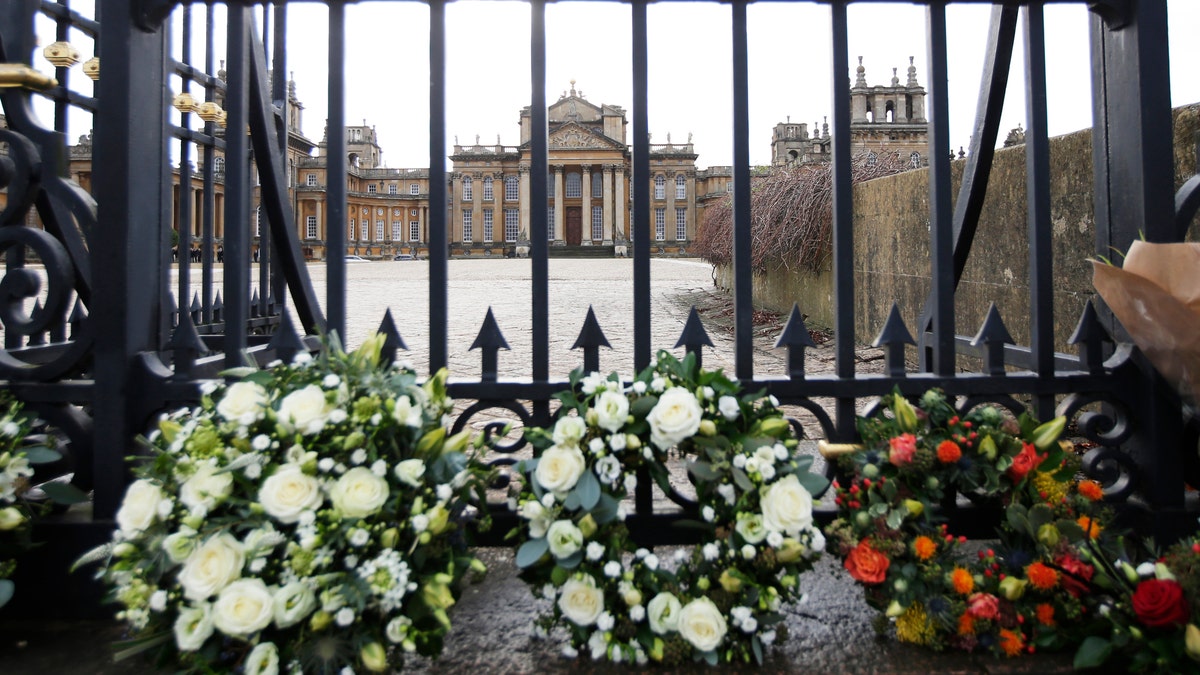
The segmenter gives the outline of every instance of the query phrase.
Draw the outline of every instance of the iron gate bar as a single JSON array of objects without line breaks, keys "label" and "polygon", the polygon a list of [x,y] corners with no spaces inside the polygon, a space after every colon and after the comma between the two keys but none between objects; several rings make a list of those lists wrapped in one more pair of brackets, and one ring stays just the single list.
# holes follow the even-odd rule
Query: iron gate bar
[{"label": "iron gate bar", "polygon": [[[650,258],[650,191],[648,92],[648,41],[647,0],[632,0],[632,36],[633,124],[634,132],[632,166],[633,215],[630,227],[633,252],[634,364],[634,372],[642,372],[651,362]],[[639,487],[645,482],[639,479]]]},{"label": "iron gate bar", "polygon": [[[345,4],[340,0],[328,1],[328,83],[326,191],[328,212],[326,231],[326,264],[327,270],[326,327],[330,334],[335,333],[343,341],[346,336],[346,315],[347,292],[345,260],[348,224],[347,187],[345,177],[347,173],[345,98]],[[431,61],[431,77],[434,71]]]},{"label": "iron gate bar", "polygon": [[[192,238],[191,140],[187,138],[181,138],[179,142],[179,177],[177,197],[178,241],[175,251],[175,261],[178,265],[178,290],[177,295],[180,305],[187,302],[190,296],[190,269]],[[190,69],[192,34],[192,13],[190,5],[184,7],[182,14],[181,62],[185,69]],[[190,131],[191,109],[180,110],[180,127]],[[181,94],[190,94],[191,79],[186,74],[182,78]],[[169,268],[172,261],[167,260]],[[164,255],[170,252],[164,251]]]},{"label": "iron gate bar", "polygon": [[929,154],[930,177],[929,181],[931,284],[934,334],[933,355],[933,371],[938,375],[951,376],[956,368],[954,341],[955,331],[953,269],[953,222],[951,218],[951,191],[949,135],[946,5],[944,1],[929,2],[927,10],[927,40],[929,76]]},{"label": "iron gate bar", "polygon": [[[838,378],[849,381],[855,377],[855,357],[854,250],[852,169],[850,147],[850,100],[846,95],[840,77],[833,77],[832,86],[833,137],[831,150],[832,194],[832,227],[833,277],[842,281],[834,286],[835,335],[835,368]],[[834,2],[831,8],[831,62],[834,73],[849,73],[847,2]],[[855,426],[856,402],[853,397],[838,396],[835,401],[836,438],[830,439],[839,442],[851,442],[856,435]]]},{"label": "iron gate bar", "polygon": [[751,184],[749,141],[749,100],[747,0],[732,0],[732,25],[733,165],[734,184],[733,197],[733,260],[735,281],[734,287],[735,377],[745,381],[753,378],[753,308],[751,250]]},{"label": "iron gate bar", "polygon": [[531,108],[530,112],[531,136],[530,141],[531,167],[530,203],[539,207],[531,209],[529,241],[531,245],[532,357],[532,376],[535,381],[549,380],[549,358],[548,211],[540,206],[548,203],[548,114],[546,98],[546,49],[545,0],[530,0],[531,28]]},{"label": "iron gate bar", "polygon": [[[203,177],[202,237],[206,249],[210,249],[215,238],[215,155],[215,138],[213,143],[204,143]],[[212,324],[215,320],[213,289],[213,262],[210,253],[201,268],[202,324]],[[205,21],[205,74],[214,73],[215,8],[210,1],[206,6]],[[205,102],[213,102],[216,85],[215,80],[204,82]],[[204,120],[204,133],[214,138],[215,126],[214,122]]]},{"label": "iron gate bar", "polygon": [[446,45],[445,0],[429,0],[430,24],[429,29],[430,71],[429,116],[429,213],[428,217],[429,261],[429,367],[431,375],[448,364],[448,263],[449,249],[448,214],[448,198],[446,182],[446,133],[445,124],[446,102]]},{"label": "iron gate bar", "polygon": [[249,7],[234,5],[227,7],[227,85],[225,107],[227,114],[226,140],[225,221],[227,225],[224,235],[225,247],[224,288],[225,314],[224,345],[226,368],[242,366],[242,353],[247,347],[246,328],[249,317],[249,276],[250,258],[248,228],[239,226],[250,212],[249,201],[249,147],[247,139],[249,84],[248,80],[251,21]]}]

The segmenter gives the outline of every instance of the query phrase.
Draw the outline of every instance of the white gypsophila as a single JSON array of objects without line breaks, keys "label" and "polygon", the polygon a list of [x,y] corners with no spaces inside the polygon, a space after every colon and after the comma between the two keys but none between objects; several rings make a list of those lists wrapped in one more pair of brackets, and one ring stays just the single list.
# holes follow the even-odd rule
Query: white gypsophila
[{"label": "white gypsophila", "polygon": [[352,464],[357,465],[363,464],[367,458],[367,454],[366,450],[362,448],[358,448],[352,452],[350,459]]},{"label": "white gypsophila", "polygon": [[760,641],[762,642],[764,646],[769,646],[773,644],[776,638],[776,632],[772,630],[762,632],[759,636]]},{"label": "white gypsophila", "polygon": [[429,525],[429,517],[424,514],[417,514],[412,516],[410,522],[414,532],[419,534],[427,530]]},{"label": "white gypsophila", "polygon": [[278,675],[280,662],[278,650],[275,644],[271,642],[262,642],[255,646],[246,658],[244,668],[244,675]]},{"label": "white gypsophila", "polygon": [[370,586],[371,590],[379,599],[380,606],[386,613],[401,609],[405,595],[415,589],[415,583],[410,583],[410,569],[407,562],[403,560],[401,553],[393,549],[385,549],[376,558],[366,561],[357,571],[358,576]]},{"label": "white gypsophila", "polygon": [[635,394],[639,395],[643,395],[646,391],[647,387],[645,382],[641,381],[636,381],[631,385],[631,389]]},{"label": "white gypsophila", "polygon": [[[768,531],[765,526],[761,515],[757,514],[747,514],[739,513],[737,517],[737,521],[735,525],[735,530],[741,535],[743,539],[751,544],[758,544],[768,537]],[[779,540],[782,541],[782,535]]]},{"label": "white gypsophila", "polygon": [[442,502],[447,502],[453,497],[453,488],[447,484],[440,484],[435,489],[435,494],[438,500]]},{"label": "white gypsophila", "polygon": [[593,541],[588,543],[586,547],[586,556],[588,560],[596,561],[602,558],[606,548],[598,542]]},{"label": "white gypsophila", "polygon": [[403,483],[412,487],[420,487],[422,484],[422,479],[426,470],[425,464],[423,460],[414,458],[400,461],[394,468],[393,471],[397,478]]},{"label": "white gypsophila", "polygon": [[560,560],[571,556],[582,548],[584,536],[581,530],[570,520],[557,520],[552,523],[548,529],[546,537],[549,549],[552,555]]},{"label": "white gypsophila", "polygon": [[547,530],[552,520],[551,515],[541,503],[535,500],[527,500],[521,504],[520,516],[529,521],[530,536],[535,539],[545,536]]},{"label": "white gypsophila", "polygon": [[330,500],[343,518],[362,518],[372,515],[380,510],[389,496],[389,487],[385,480],[362,467],[356,467],[348,471],[338,479],[330,491]]},{"label": "white gypsophila", "polygon": [[289,524],[297,522],[303,512],[317,509],[323,502],[323,498],[320,483],[316,478],[305,473],[301,465],[289,463],[281,466],[263,481],[257,496],[266,513],[282,523]]},{"label": "white gypsophila", "polygon": [[598,588],[591,576],[583,575],[583,578],[572,577],[564,583],[557,604],[559,608],[567,619],[579,626],[588,626],[594,624],[604,610],[604,594],[602,589]]},{"label": "white gypsophila", "polygon": [[699,402],[693,394],[683,387],[675,387],[664,392],[646,418],[651,430],[651,442],[661,449],[665,450],[692,436],[698,431],[703,415]]},{"label": "white gypsophila", "polygon": [[700,652],[709,652],[715,650],[724,638],[727,631],[726,622],[721,612],[711,600],[706,597],[700,597],[683,606],[679,612],[677,629],[682,637]]},{"label": "white gypsophila", "polygon": [[341,378],[336,374],[331,373],[325,375],[322,380],[322,385],[324,388],[331,389],[338,387],[341,383]]},{"label": "white gypsophila", "polygon": [[256,480],[262,475],[262,464],[256,461],[245,466],[244,471],[244,475],[251,480]]},{"label": "white gypsophila", "polygon": [[221,399],[216,406],[216,411],[224,420],[243,426],[248,426],[261,419],[269,402],[269,394],[265,388],[254,382],[241,381],[229,385]]},{"label": "white gypsophila", "polygon": [[195,601],[203,601],[215,594],[240,576],[245,560],[244,546],[228,532],[220,532],[206,540],[188,556],[177,578],[186,598]]},{"label": "white gypsophila", "polygon": [[652,380],[650,384],[650,389],[655,392],[660,393],[665,389],[666,385],[666,381],[660,376],[656,376]]},{"label": "white gypsophila", "polygon": [[615,619],[610,612],[604,611],[599,616],[596,621],[596,626],[599,631],[610,631],[615,625]]},{"label": "white gypsophila", "polygon": [[718,485],[716,489],[719,495],[724,499],[727,504],[732,506],[736,501],[736,493],[733,484],[723,483]]},{"label": "white gypsophila", "polygon": [[348,607],[340,608],[335,615],[335,621],[339,627],[347,627],[354,623],[355,618],[355,614],[354,610]]},{"label": "white gypsophila", "polygon": [[131,539],[136,537],[155,522],[158,512],[158,505],[162,500],[164,496],[160,486],[146,479],[140,479],[130,484],[127,490],[121,505],[115,517],[120,531],[125,538]]},{"label": "white gypsophila", "polygon": [[636,560],[641,560],[650,555],[649,549],[645,548],[639,548],[635,550],[634,556]]},{"label": "white gypsophila", "polygon": [[678,626],[679,613],[682,607],[681,602],[673,593],[663,592],[657,594],[649,603],[646,609],[650,627],[653,632],[660,635],[676,630]]},{"label": "white gypsophila", "polygon": [[271,447],[272,441],[270,437],[264,434],[258,434],[251,440],[251,447],[257,451],[264,451]]},{"label": "white gypsophila", "polygon": [[386,476],[388,468],[385,460],[380,459],[371,464],[370,471],[381,478]]},{"label": "white gypsophila", "polygon": [[648,461],[652,461],[654,458],[652,449],[648,446],[644,446],[642,450],[643,457]]},{"label": "white gypsophila", "polygon": [[152,593],[148,601],[148,607],[151,611],[158,612],[163,612],[166,608],[168,595],[166,590],[159,589]]},{"label": "white gypsophila", "polygon": [[229,472],[218,472],[217,468],[212,461],[205,461],[198,465],[195,472],[180,487],[179,500],[190,509],[202,506],[207,511],[211,511],[215,506],[231,494],[233,485],[233,475]]},{"label": "white gypsophila", "polygon": [[634,605],[629,610],[630,619],[635,623],[640,623],[645,618],[646,612],[645,608],[641,605]]},{"label": "white gypsophila", "polygon": [[212,614],[214,626],[226,635],[242,637],[249,636],[267,627],[273,618],[273,608],[272,595],[260,578],[238,579],[222,589],[213,605]]},{"label": "white gypsophila", "polygon": [[702,552],[704,559],[709,561],[716,560],[720,554],[719,546],[714,542],[710,542],[703,545]]},{"label": "white gypsophila", "polygon": [[348,538],[351,545],[357,547],[361,547],[367,544],[370,540],[370,534],[366,529],[359,528],[352,529]]},{"label": "white gypsophila", "polygon": [[622,468],[620,462],[614,457],[610,455],[601,458],[596,463],[593,468],[600,482],[606,485],[614,485],[620,477],[622,472]]},{"label": "white gypsophila", "polygon": [[323,429],[334,407],[327,401],[325,392],[317,385],[309,385],[304,388],[289,394],[280,401],[278,413],[279,423],[286,433],[300,433],[305,436],[318,433]]},{"label": "white gypsophila", "polygon": [[740,413],[740,405],[735,397],[724,395],[719,398],[718,403],[718,410],[725,419],[729,421],[735,420]]},{"label": "white gypsophila", "polygon": [[782,534],[776,531],[769,531],[766,536],[766,543],[773,548],[778,548],[782,544],[784,539]]},{"label": "white gypsophila", "polygon": [[[585,459],[580,449],[576,446],[569,446],[556,444],[543,452],[534,471],[534,476],[540,486],[547,491],[559,493],[564,493],[574,487],[586,467]],[[559,421],[560,426],[563,420]]]},{"label": "white gypsophila", "polygon": [[173,627],[176,646],[180,651],[198,651],[214,631],[211,612],[211,605],[202,602],[199,606],[187,606],[180,609]]},{"label": "white gypsophila", "polygon": [[745,544],[741,549],[741,554],[744,559],[749,560],[753,559],[756,555],[756,551],[755,547],[751,544]]},{"label": "white gypsophila", "polygon": [[607,654],[608,638],[605,632],[601,631],[595,631],[590,636],[588,644],[590,655],[593,660],[598,660],[602,658]]},{"label": "white gypsophila", "polygon": [[603,570],[605,576],[611,578],[616,578],[622,575],[622,566],[620,562],[614,560],[606,563]]},{"label": "white gypsophila", "polygon": [[712,522],[715,517],[715,511],[710,505],[705,505],[701,510],[701,514],[703,518],[706,522]]},{"label": "white gypsophila", "polygon": [[625,425],[629,411],[629,400],[624,394],[607,390],[599,394],[595,401],[596,423],[601,428],[611,432],[617,432]]},{"label": "white gypsophila", "polygon": [[577,446],[587,433],[587,424],[582,418],[575,416],[564,416],[555,423],[552,433],[552,438],[555,444],[560,445],[573,446]]},{"label": "white gypsophila", "polygon": [[766,487],[762,494],[760,502],[766,527],[795,537],[800,531],[812,527],[812,495],[800,484],[796,474],[790,474],[784,478]]},{"label": "white gypsophila", "polygon": [[339,475],[344,474],[347,470],[345,464],[339,462],[335,464],[334,469],[334,473]]},{"label": "white gypsophila", "polygon": [[598,455],[604,451],[605,447],[604,441],[600,438],[591,438],[588,443],[588,450],[594,455]]},{"label": "white gypsophila", "polygon": [[542,591],[542,597],[547,600],[552,601],[557,597],[557,588],[551,583],[543,584]]}]

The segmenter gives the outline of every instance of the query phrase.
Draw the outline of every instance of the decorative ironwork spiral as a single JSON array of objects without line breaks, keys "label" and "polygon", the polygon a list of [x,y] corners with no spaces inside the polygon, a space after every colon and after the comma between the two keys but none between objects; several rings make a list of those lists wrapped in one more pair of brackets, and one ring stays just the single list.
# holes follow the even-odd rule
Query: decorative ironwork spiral
[{"label": "decorative ironwork spiral", "polygon": [[[508,425],[504,422],[493,421],[486,424],[482,430],[484,443],[491,450],[506,456],[494,458],[488,461],[487,465],[494,468],[514,465],[520,460],[513,455],[528,444],[523,431],[518,439],[503,443],[503,433]],[[457,416],[451,430],[454,435],[461,432],[466,426],[471,417],[483,411],[491,409],[502,409],[511,412],[519,418],[524,429],[528,429],[532,423],[532,416],[527,409],[516,401],[506,401],[488,400],[474,403]],[[512,478],[508,473],[502,472],[492,487],[498,489],[507,488]]]},{"label": "decorative ironwork spiral", "polygon": [[[1071,419],[1078,413],[1077,426],[1079,433],[1089,440],[1102,445],[1117,446],[1122,444],[1131,437],[1133,430],[1128,409],[1122,402],[1099,393],[1078,393],[1066,397],[1058,408],[1057,413]],[[1111,412],[1080,411],[1083,407],[1095,403],[1105,404]]]}]

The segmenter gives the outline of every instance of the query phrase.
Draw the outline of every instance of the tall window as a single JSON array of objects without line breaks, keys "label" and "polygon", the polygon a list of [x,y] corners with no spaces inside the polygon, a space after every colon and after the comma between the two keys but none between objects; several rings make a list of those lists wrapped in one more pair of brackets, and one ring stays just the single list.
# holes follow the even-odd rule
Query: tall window
[{"label": "tall window", "polygon": [[360,224],[360,240],[366,242],[370,242],[369,233],[369,222],[366,220],[362,220]]},{"label": "tall window", "polygon": [[686,177],[682,174],[678,174],[675,179],[675,199],[679,200],[686,199]]},{"label": "tall window", "polygon": [[311,187],[317,185],[317,178],[316,174],[310,173],[306,175],[306,185]]},{"label": "tall window", "polygon": [[565,196],[568,198],[576,198],[581,197],[581,175],[577,172],[571,172],[566,175],[565,192]]},{"label": "tall window", "polygon": [[514,201],[518,200],[519,190],[519,182],[517,176],[506,176],[504,180],[505,190],[505,201]]},{"label": "tall window", "polygon": [[215,172],[219,174],[224,173],[225,169],[225,158],[221,157],[216,157],[213,161],[213,167]]},{"label": "tall window", "polygon": [[375,240],[380,242],[384,241],[385,225],[383,220],[376,220],[375,236]]},{"label": "tall window", "polygon": [[415,242],[420,240],[420,232],[419,221],[410,221],[409,226],[409,240]]},{"label": "tall window", "polygon": [[504,214],[505,242],[516,242],[518,234],[519,222],[519,209],[505,209]]},{"label": "tall window", "polygon": [[687,240],[686,213],[686,208],[676,208],[675,216],[676,234],[675,239],[678,241],[683,241]]},{"label": "tall window", "polygon": [[654,184],[654,198],[657,200],[665,199],[665,177],[661,175],[655,177]]},{"label": "tall window", "polygon": [[473,240],[473,213],[469,211],[464,211],[462,214],[462,240],[465,242],[469,242]]},{"label": "tall window", "polygon": [[921,165],[921,157],[919,152],[912,152],[910,156],[910,168],[919,168]]},{"label": "tall window", "polygon": [[547,241],[555,241],[555,208],[549,205],[548,210],[547,227],[548,227],[547,234]]},{"label": "tall window", "polygon": [[318,235],[317,224],[317,220],[316,216],[306,216],[306,239],[316,239]]},{"label": "tall window", "polygon": [[603,198],[603,184],[602,180],[598,180],[596,175],[593,178],[591,185],[591,198]]},{"label": "tall window", "polygon": [[594,240],[604,240],[602,219],[603,215],[603,208],[600,206],[592,206],[591,213],[591,238]]},{"label": "tall window", "polygon": [[353,241],[357,237],[356,221],[352,218],[349,225],[348,240]]},{"label": "tall window", "polygon": [[402,240],[402,225],[400,221],[392,221],[392,227],[391,238],[393,242],[398,242]]},{"label": "tall window", "polygon": [[655,237],[657,241],[665,241],[665,214],[666,208],[655,208]]},{"label": "tall window", "polygon": [[482,197],[484,201],[490,202],[493,201],[494,196],[493,191],[493,179],[490,175],[483,179],[483,193]]},{"label": "tall window", "polygon": [[411,183],[409,186],[409,195],[419,195],[419,184],[415,183]]},{"label": "tall window", "polygon": [[485,242],[490,242],[494,241],[494,233],[493,210],[485,210],[483,213],[483,233]]},{"label": "tall window", "polygon": [[263,220],[263,210],[261,205],[256,208],[255,229],[254,237],[261,237],[261,233]]},{"label": "tall window", "polygon": [[473,180],[469,177],[464,177],[462,180],[462,201],[471,201],[473,198]]},{"label": "tall window", "polygon": [[377,185],[375,184],[369,184],[367,187],[367,192],[371,194],[373,194],[377,192]]},{"label": "tall window", "polygon": [[388,194],[394,195],[398,194],[398,186],[393,183],[388,185]]}]

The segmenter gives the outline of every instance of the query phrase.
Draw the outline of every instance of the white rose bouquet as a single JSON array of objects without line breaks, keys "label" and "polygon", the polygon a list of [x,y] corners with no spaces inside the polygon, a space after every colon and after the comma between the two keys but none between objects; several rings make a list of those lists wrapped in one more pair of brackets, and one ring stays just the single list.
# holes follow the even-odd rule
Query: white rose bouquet
[{"label": "white rose bouquet", "polygon": [[382,672],[401,667],[407,653],[437,656],[451,624],[447,611],[455,604],[461,580],[470,572],[483,573],[483,564],[466,552],[464,531],[491,524],[483,504],[488,476],[469,456],[468,432],[450,436],[443,423],[453,404],[446,394],[444,370],[420,384],[411,368],[381,363],[382,335],[378,335],[351,354],[329,345],[315,358],[303,353],[291,363],[227,373],[239,381],[207,387],[198,406],[162,416],[146,440],[153,453],[138,464],[117,515],[113,542],[84,556],[79,563],[104,561],[101,573],[131,632],[133,651],[156,650],[186,672]]},{"label": "white rose bouquet", "polygon": [[[563,653],[613,661],[678,665],[695,660],[762,664],[766,647],[786,636],[781,606],[800,596],[799,575],[808,570],[824,548],[824,538],[812,521],[813,496],[828,487],[825,478],[808,472],[813,458],[797,454],[791,427],[770,397],[745,393],[720,371],[703,371],[690,355],[681,361],[661,351],[655,364],[627,385],[614,376],[571,374],[572,390],[558,395],[563,404],[554,427],[526,432],[540,455],[517,464],[524,480],[509,500],[521,523],[509,535],[518,542],[516,563],[535,594],[551,602],[550,611],[536,622],[538,633],[561,625],[570,637]],[[626,525],[626,499],[635,489],[641,469],[666,491],[671,491],[667,461],[685,460],[698,497],[694,516],[699,545],[668,562],[635,542]]]}]

